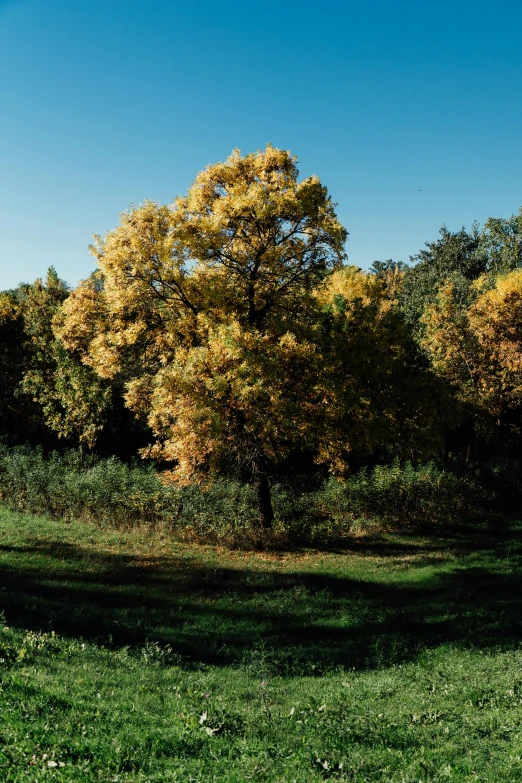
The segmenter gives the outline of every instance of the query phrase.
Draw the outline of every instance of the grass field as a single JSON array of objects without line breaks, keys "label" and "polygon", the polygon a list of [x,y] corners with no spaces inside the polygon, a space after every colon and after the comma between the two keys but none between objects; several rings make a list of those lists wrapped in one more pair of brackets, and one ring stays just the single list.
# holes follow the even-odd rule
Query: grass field
[{"label": "grass field", "polygon": [[230,552],[176,542],[138,532],[102,532],[86,525],[59,523],[0,510],[0,606],[6,619],[0,630],[0,781],[8,783],[64,781],[75,783],[294,781],[380,781],[403,783],[442,781],[522,781],[522,526],[498,519],[477,528],[439,530],[436,536],[391,534],[350,540],[343,550],[278,554]]}]

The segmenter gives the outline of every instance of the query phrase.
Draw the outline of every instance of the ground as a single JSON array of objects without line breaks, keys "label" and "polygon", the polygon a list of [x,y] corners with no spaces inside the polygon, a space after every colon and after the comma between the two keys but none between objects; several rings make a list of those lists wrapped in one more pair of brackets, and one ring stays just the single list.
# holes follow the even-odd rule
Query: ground
[{"label": "ground", "polygon": [[349,539],[340,550],[285,553],[244,553],[173,542],[167,535],[145,531],[109,531],[78,523],[66,524],[0,510],[0,604],[5,620],[0,632],[0,780],[7,782],[134,783],[278,781],[334,781],[404,783],[440,781],[522,781],[522,525],[499,516],[474,525],[405,534],[392,533]]}]

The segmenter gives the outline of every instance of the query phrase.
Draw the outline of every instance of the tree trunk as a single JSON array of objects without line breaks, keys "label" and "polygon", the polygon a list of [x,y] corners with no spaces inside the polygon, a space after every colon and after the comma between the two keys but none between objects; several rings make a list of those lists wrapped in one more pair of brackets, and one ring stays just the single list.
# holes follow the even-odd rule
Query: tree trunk
[{"label": "tree trunk", "polygon": [[257,496],[259,516],[262,528],[266,530],[271,528],[274,516],[271,498],[270,487],[266,472],[258,465],[255,466],[254,482]]}]

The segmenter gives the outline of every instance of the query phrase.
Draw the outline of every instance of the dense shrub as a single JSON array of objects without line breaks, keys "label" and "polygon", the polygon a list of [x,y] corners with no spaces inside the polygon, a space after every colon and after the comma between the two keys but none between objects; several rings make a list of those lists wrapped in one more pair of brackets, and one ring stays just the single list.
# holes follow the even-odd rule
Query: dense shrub
[{"label": "dense shrub", "polygon": [[[161,475],[150,465],[124,463],[116,458],[82,457],[79,451],[55,452],[44,460],[41,450],[26,447],[0,447],[0,497],[9,508],[65,519],[85,519],[105,525],[161,524],[181,535],[201,540],[220,541],[232,544],[256,545],[260,536],[255,493],[250,486],[228,479],[221,479],[205,489],[195,485],[179,489],[161,482]],[[480,510],[489,499],[475,479],[443,470],[433,463],[417,466],[397,463],[361,470],[342,484],[332,479],[308,492],[298,482],[274,485],[272,489],[275,520],[272,536],[274,543],[318,543],[334,540],[356,528],[390,524],[395,526],[452,521]]]},{"label": "dense shrub", "polygon": [[475,470],[481,485],[485,487],[495,495],[496,505],[502,511],[519,511],[522,500],[522,463],[514,459],[496,457],[484,463],[475,463]]},{"label": "dense shrub", "polygon": [[124,524],[138,521],[153,522],[166,518],[170,514],[173,518],[177,515],[176,498],[164,488],[152,466],[126,464],[114,457],[104,459],[92,456],[83,457],[79,450],[71,450],[61,454],[53,452],[44,460],[41,450],[27,447],[17,447],[10,449],[3,446],[0,450],[0,495],[9,508],[66,519],[78,518],[105,521],[115,524]]},{"label": "dense shrub", "polygon": [[349,478],[343,485],[331,479],[315,497],[315,501],[322,514],[332,517],[340,528],[357,520],[374,520],[397,525],[409,525],[423,523],[451,522],[479,511],[489,503],[490,496],[471,475],[463,476],[440,468],[433,461],[416,467],[410,462],[401,464],[396,460],[390,465],[378,465],[371,470],[363,469]]}]

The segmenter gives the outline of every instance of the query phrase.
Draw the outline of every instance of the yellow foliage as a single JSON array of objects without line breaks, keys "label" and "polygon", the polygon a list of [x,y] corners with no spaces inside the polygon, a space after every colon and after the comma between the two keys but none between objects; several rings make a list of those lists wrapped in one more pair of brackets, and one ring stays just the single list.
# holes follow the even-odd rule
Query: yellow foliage
[{"label": "yellow foliage", "polygon": [[448,284],[441,289],[436,303],[427,310],[424,316],[427,332],[424,344],[431,356],[434,367],[442,376],[454,384],[461,399],[496,416],[500,416],[503,409],[522,404],[522,270],[517,270],[498,276],[493,287],[488,287],[486,279],[481,279],[475,284],[476,300],[466,308],[456,302],[453,287]]},{"label": "yellow foliage", "polygon": [[333,272],[328,278],[325,284],[318,292],[318,298],[323,306],[329,303],[333,303],[336,296],[341,296],[350,308],[357,302],[365,307],[376,305],[379,312],[389,311],[391,304],[386,295],[386,288],[383,282],[375,275],[363,272],[360,268],[353,266],[346,266]]},{"label": "yellow foliage", "polygon": [[324,368],[323,426],[318,460],[329,465],[333,472],[342,475],[346,470],[346,453],[356,448],[370,452],[387,442],[401,443],[404,454],[410,457],[429,452],[438,445],[437,410],[433,397],[427,393],[428,380],[425,371],[413,369],[414,348],[399,311],[390,295],[390,286],[384,281],[355,267],[345,267],[333,272],[316,295],[331,319],[331,328],[327,333],[323,352],[326,362]]},{"label": "yellow foliage", "polygon": [[96,275],[71,294],[54,326],[57,334],[70,351],[76,352],[102,376],[125,383],[127,404],[138,414],[146,417],[158,439],[147,453],[175,463],[173,477],[181,482],[212,474],[224,461],[236,460],[242,467],[265,471],[267,463],[279,461],[295,444],[305,445],[312,429],[311,406],[319,374],[315,311],[319,308],[313,291],[329,272],[342,264],[346,232],[339,222],[325,188],[315,176],[299,182],[296,161],[289,153],[269,147],[243,158],[237,150],[225,162],[210,166],[198,175],[187,196],[166,207],[150,202],[122,214],[120,225],[103,239],[98,237],[93,248],[99,267]]},{"label": "yellow foliage", "polygon": [[19,305],[8,292],[0,292],[0,326],[15,320],[20,317],[21,313]]}]

